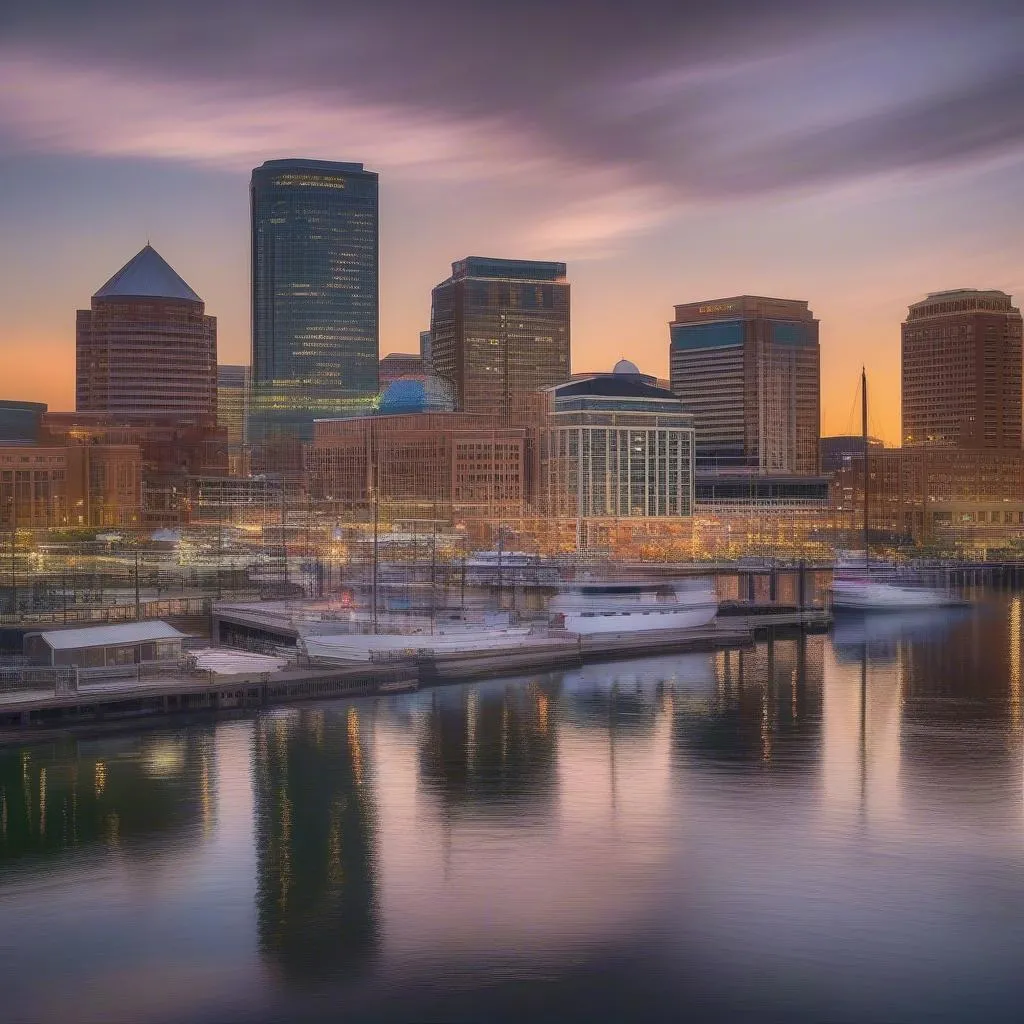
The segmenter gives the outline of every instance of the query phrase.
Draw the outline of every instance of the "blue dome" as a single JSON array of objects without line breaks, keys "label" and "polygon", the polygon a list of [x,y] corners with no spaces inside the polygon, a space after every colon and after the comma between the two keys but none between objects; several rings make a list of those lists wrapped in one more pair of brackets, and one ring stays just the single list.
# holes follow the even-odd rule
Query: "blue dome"
[{"label": "blue dome", "polygon": [[434,376],[407,376],[394,381],[381,393],[378,405],[378,414],[389,415],[429,412],[453,412],[454,406],[450,391],[445,382]]},{"label": "blue dome", "polygon": [[641,373],[637,366],[631,361],[626,359],[620,359],[613,368],[613,374],[627,376],[641,376]]}]

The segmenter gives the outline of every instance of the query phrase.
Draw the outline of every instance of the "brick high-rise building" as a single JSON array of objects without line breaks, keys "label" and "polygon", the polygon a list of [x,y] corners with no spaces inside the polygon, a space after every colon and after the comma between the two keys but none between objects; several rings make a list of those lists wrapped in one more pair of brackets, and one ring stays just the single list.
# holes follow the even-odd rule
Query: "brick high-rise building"
[{"label": "brick high-rise building", "polygon": [[432,373],[449,382],[459,411],[485,413],[511,419],[519,419],[523,402],[540,389],[568,381],[570,373],[570,288],[563,263],[469,257],[452,265],[452,275],[433,289],[430,336]]},{"label": "brick high-rise building", "polygon": [[203,301],[148,243],[144,248],[92,296],[90,309],[77,311],[77,338],[76,407],[79,412],[99,413],[118,418],[149,417],[156,415],[182,416],[214,426],[216,422],[217,357],[216,318],[206,315]]},{"label": "brick high-rise building", "polygon": [[748,295],[677,305],[670,329],[670,362],[671,388],[683,401],[684,408],[695,416],[697,465],[706,468],[742,468],[764,472],[811,474],[818,472],[820,425],[820,373],[819,324],[805,302]]},{"label": "brick high-rise building", "polygon": [[902,439],[905,446],[930,445],[1007,449],[1022,448],[1022,316],[1005,292],[963,289],[934,293],[909,307],[907,319],[902,325]]}]

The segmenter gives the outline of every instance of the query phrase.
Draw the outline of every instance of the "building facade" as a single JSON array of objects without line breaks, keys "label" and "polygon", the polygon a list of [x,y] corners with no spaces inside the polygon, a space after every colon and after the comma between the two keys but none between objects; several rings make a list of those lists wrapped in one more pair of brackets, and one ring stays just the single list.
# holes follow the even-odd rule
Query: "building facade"
[{"label": "building facade", "polygon": [[40,438],[42,426],[42,419],[48,408],[46,404],[13,400],[0,400],[0,441],[27,442],[37,442]]},{"label": "building facade", "polygon": [[212,427],[216,421],[217,351],[216,319],[206,315],[203,301],[148,243],[144,248],[92,296],[90,309],[77,312],[76,343],[76,409],[81,412],[96,413],[123,418],[170,415],[198,418]]},{"label": "building facade", "polygon": [[381,390],[385,389],[395,381],[403,377],[424,374],[425,370],[422,358],[418,354],[406,353],[391,353],[381,359],[379,365],[379,381]]},{"label": "building facade", "polygon": [[[1024,539],[1024,452],[1020,449],[971,449],[922,445],[913,447],[869,449],[869,526],[875,542],[909,543],[952,548],[998,546]],[[864,467],[858,462],[834,474],[832,485],[832,505],[846,513],[846,521],[854,533],[862,527]]]},{"label": "building facade", "polygon": [[675,306],[675,318],[670,325],[670,386],[694,417],[698,464],[705,468],[751,468],[768,472],[817,473],[820,427],[820,374],[819,325],[806,302],[755,296],[738,296]]},{"label": "building facade", "polygon": [[252,441],[297,434],[309,440],[314,418],[341,414],[347,402],[372,396],[378,391],[379,327],[378,288],[378,177],[360,164],[307,160],[274,160],[253,170],[251,184],[252,251]]},{"label": "building facade", "polygon": [[431,350],[432,350],[430,329],[419,332],[419,346],[420,358],[425,372],[432,373],[432,363]]},{"label": "building facade", "polygon": [[493,520],[522,518],[529,495],[530,437],[525,427],[510,427],[484,414],[445,412],[407,412],[317,422],[314,442],[305,449],[309,488],[314,500],[366,516],[374,503],[388,515],[420,516],[431,519]]},{"label": "building facade", "polygon": [[558,517],[603,518],[658,517],[685,517],[692,513],[694,497],[694,422],[674,393],[657,386],[653,378],[642,375],[632,363],[622,360],[611,374],[597,374],[558,385],[549,391],[550,405],[539,444],[540,498],[543,512]]},{"label": "building facade", "polygon": [[430,336],[431,371],[451,384],[459,411],[496,415],[512,422],[521,419],[521,402],[535,391],[567,381],[570,375],[570,291],[564,263],[511,260],[470,257],[452,264],[451,276],[433,289]]},{"label": "building facade", "polygon": [[78,446],[91,449],[100,446],[129,446],[139,452],[142,495],[142,524],[155,526],[176,524],[187,514],[187,477],[194,475],[228,473],[229,453],[225,439],[201,417],[187,418],[175,415],[119,418],[97,413],[48,412],[43,419],[43,442],[56,446]]},{"label": "building facade", "polygon": [[0,519],[6,529],[138,526],[142,523],[142,473],[140,448],[133,445],[82,445],[52,446],[22,445],[0,446]]},{"label": "building facade", "polygon": [[907,319],[902,325],[902,437],[904,446],[932,445],[1003,449],[1022,447],[1022,317],[1009,296],[1001,291],[959,290],[934,293],[909,307]]},{"label": "building facade", "polygon": [[[819,446],[821,467],[822,474],[830,474],[850,467],[853,463],[860,464],[865,450],[865,442],[862,435],[834,435],[821,438]],[[867,443],[873,448],[883,448],[883,443],[880,439],[869,437]]]},{"label": "building facade", "polygon": [[244,365],[220,364],[217,369],[217,421],[220,432],[230,446],[239,446],[244,443],[249,390],[249,367]]}]

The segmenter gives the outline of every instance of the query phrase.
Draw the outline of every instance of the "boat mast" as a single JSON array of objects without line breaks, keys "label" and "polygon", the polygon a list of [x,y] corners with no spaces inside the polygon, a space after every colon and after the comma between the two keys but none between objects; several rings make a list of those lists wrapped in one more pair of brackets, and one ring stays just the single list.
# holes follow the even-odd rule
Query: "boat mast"
[{"label": "boat mast", "polygon": [[870,570],[869,541],[869,463],[868,420],[868,403],[866,370],[862,365],[862,379],[861,383],[862,395],[861,409],[862,413],[863,467],[863,531],[866,571]]}]

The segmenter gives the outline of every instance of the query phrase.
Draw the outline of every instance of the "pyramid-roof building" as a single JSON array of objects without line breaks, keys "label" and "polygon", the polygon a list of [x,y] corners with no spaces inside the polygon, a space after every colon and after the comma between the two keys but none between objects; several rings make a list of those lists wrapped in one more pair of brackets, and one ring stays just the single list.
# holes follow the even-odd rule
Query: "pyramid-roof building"
[{"label": "pyramid-roof building", "polygon": [[150,297],[201,302],[201,298],[177,273],[149,243],[105,283],[92,297],[97,299]]}]

